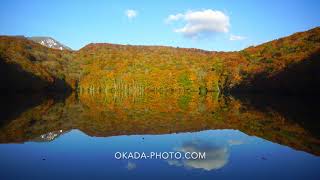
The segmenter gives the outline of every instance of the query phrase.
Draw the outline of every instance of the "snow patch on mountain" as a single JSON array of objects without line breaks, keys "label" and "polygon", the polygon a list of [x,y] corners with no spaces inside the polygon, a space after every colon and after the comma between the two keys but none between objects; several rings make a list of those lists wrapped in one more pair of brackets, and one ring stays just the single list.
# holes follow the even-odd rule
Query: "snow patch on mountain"
[{"label": "snow patch on mountain", "polygon": [[62,50],[70,50],[72,49],[62,44],[56,40],[50,37],[29,37],[29,39],[40,44],[49,48],[57,49]]}]

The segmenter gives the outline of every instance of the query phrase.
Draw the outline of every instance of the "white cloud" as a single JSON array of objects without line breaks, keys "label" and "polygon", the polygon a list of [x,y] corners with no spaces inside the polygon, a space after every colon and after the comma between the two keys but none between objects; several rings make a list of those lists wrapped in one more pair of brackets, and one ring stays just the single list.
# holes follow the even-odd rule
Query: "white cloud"
[{"label": "white cloud", "polygon": [[180,21],[184,22],[184,26],[180,28],[175,29],[174,32],[181,33],[187,37],[196,37],[201,36],[205,34],[224,33],[230,32],[229,31],[230,26],[229,17],[222,12],[217,10],[206,9],[208,10],[196,11],[189,11],[183,14],[181,13],[173,15],[169,15],[166,20],[167,23],[178,21]]},{"label": "white cloud", "polygon": [[171,23],[170,22],[179,20],[183,18],[185,16],[183,14],[179,13],[180,14],[173,15],[169,15],[167,19],[166,20],[167,23]]},{"label": "white cloud", "polygon": [[246,39],[247,38],[243,36],[233,35],[231,34],[229,38],[229,40],[233,41],[237,41]]},{"label": "white cloud", "polygon": [[125,13],[128,19],[132,19],[136,17],[138,14],[139,13],[135,10],[129,9],[130,10],[126,10]]}]

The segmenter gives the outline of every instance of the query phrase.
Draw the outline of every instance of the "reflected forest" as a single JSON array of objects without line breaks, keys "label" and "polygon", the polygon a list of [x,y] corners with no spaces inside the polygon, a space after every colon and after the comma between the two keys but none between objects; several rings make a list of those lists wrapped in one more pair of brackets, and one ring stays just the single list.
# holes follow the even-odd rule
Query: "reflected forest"
[{"label": "reflected forest", "polygon": [[[320,156],[320,138],[319,130],[320,124],[314,120],[316,116],[318,104],[312,99],[299,99],[291,97],[275,97],[264,95],[254,95],[242,94],[238,96],[222,95],[215,93],[208,93],[204,95],[197,93],[166,93],[154,92],[135,95],[116,92],[112,93],[97,93],[93,94],[87,93],[72,93],[67,97],[59,95],[43,96],[43,95],[19,97],[13,107],[4,106],[5,111],[2,115],[2,119],[7,119],[1,123],[0,143],[20,143],[30,141],[51,141],[70,130],[77,129],[90,136],[97,137],[105,137],[123,135],[156,134],[165,134],[187,132],[193,132],[216,129],[230,129],[239,130],[251,136],[256,136],[270,141]],[[20,104],[24,101],[37,101],[33,104]],[[13,109],[22,109],[18,115]]]}]

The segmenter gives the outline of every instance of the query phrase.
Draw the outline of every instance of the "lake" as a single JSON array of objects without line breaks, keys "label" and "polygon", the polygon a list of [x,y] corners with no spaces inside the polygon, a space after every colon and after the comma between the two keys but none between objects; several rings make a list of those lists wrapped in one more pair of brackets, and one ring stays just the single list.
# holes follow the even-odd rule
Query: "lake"
[{"label": "lake", "polygon": [[[154,178],[183,179],[320,179],[320,142],[317,98],[311,97],[298,98],[282,96],[242,95],[231,96],[214,93],[203,95],[196,93],[151,92],[140,94],[130,94],[122,92],[108,92],[110,93],[51,94],[9,95],[1,101],[0,148],[0,179],[6,180],[15,179],[146,179]],[[205,158],[187,158],[186,153],[205,153]],[[169,153],[181,154],[181,158],[160,156]],[[141,157],[116,156],[117,155],[132,152]],[[154,153],[158,154],[157,158],[149,156]],[[140,154],[145,154],[150,157],[142,158]]]}]

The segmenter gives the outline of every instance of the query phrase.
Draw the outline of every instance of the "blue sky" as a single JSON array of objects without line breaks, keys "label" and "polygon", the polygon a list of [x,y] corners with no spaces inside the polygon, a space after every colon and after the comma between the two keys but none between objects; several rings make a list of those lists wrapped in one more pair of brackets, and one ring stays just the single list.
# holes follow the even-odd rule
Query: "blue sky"
[{"label": "blue sky", "polygon": [[3,0],[0,9],[1,35],[49,36],[76,50],[92,42],[102,42],[139,45],[160,45],[197,48],[209,50],[228,51],[239,50],[251,45],[255,45],[300,31],[304,31],[320,25],[320,1],[294,0],[287,1],[271,0],[187,0],[183,1],[165,0],[157,1],[111,0],[107,1],[97,0],[81,0],[73,1],[59,0],[54,1],[46,0],[30,1]]}]

